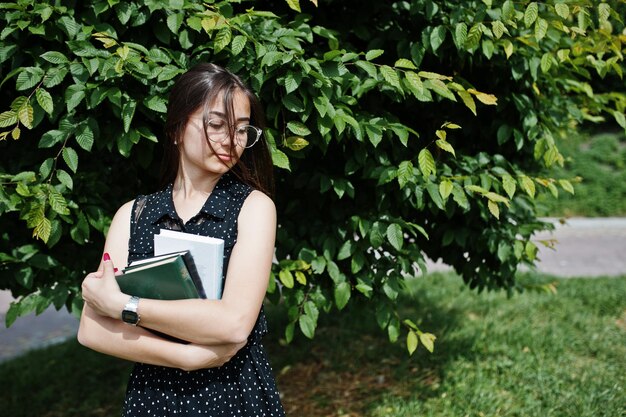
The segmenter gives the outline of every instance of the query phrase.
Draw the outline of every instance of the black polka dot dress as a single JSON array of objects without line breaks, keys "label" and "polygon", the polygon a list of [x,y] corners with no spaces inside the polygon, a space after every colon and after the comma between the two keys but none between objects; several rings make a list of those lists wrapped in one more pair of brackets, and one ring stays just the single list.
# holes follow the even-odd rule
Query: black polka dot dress
[{"label": "black polka dot dress", "polygon": [[[131,374],[124,403],[123,416],[221,416],[235,416],[258,417],[285,416],[270,365],[261,342],[262,337],[267,333],[267,322],[262,308],[246,345],[227,363],[220,367],[187,372],[179,369],[136,363]],[[129,242],[129,261],[145,258],[153,255],[153,235],[163,228],[179,230],[184,232],[221,238],[225,240],[224,263],[224,278],[226,273],[231,252],[237,237],[237,217],[245,199],[252,191],[251,187],[240,182],[232,174],[228,173],[221,178],[199,213],[184,224],[175,211],[172,196],[172,185],[157,193],[139,197],[135,200],[131,222],[131,236]]]}]

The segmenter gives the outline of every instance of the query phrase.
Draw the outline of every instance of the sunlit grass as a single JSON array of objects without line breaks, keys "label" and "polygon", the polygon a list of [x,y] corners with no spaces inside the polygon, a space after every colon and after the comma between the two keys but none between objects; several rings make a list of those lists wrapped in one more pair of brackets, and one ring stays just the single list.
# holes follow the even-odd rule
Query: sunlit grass
[{"label": "sunlit grass", "polygon": [[[626,278],[570,279],[537,278],[545,282],[557,282],[558,294],[528,292],[508,298],[504,293],[477,294],[467,289],[458,277],[451,274],[434,274],[412,281],[399,304],[403,316],[418,321],[421,329],[437,334],[434,354],[430,354],[422,347],[410,358],[403,343],[389,344],[364,305],[353,305],[348,311],[324,317],[312,342],[299,334],[291,345],[280,343],[281,310],[268,308],[271,328],[276,329],[266,342],[288,416],[372,416],[626,416]],[[0,416],[118,416],[130,364],[91,352],[70,341],[63,344],[32,353],[0,365]],[[528,275],[521,279],[538,279]]]}]

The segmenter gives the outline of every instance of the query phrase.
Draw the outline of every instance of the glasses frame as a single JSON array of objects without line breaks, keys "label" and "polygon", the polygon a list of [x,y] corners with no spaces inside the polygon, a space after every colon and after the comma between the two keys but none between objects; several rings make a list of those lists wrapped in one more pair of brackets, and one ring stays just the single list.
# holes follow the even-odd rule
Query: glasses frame
[{"label": "glasses frame", "polygon": [[[249,124],[241,125],[229,125],[224,119],[217,117],[219,118],[213,118],[208,120],[207,123],[209,126],[213,120],[218,120],[224,123],[228,129],[228,132],[225,132],[225,136],[223,138],[219,139],[212,138],[213,135],[208,132],[205,132],[209,140],[213,143],[221,143],[227,138],[231,136],[230,132],[235,131],[235,138],[232,139],[236,146],[239,146],[245,149],[251,148],[253,146],[258,142],[263,132],[261,128]],[[246,142],[246,146],[242,146],[239,142],[236,136],[238,130],[243,128],[247,129],[252,128],[256,133],[256,137],[252,143]]]}]

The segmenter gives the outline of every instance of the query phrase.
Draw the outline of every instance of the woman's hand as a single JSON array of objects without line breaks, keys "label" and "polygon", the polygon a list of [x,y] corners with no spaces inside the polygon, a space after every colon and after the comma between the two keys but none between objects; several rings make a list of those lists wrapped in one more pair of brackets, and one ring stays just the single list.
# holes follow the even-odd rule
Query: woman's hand
[{"label": "woman's hand", "polygon": [[129,296],[122,293],[115,278],[115,273],[116,269],[113,264],[108,255],[105,253],[102,264],[103,266],[102,270],[88,274],[83,281],[82,286],[82,294],[84,302],[98,314],[104,316],[119,319],[122,311],[125,305],[128,300]]},{"label": "woman's hand", "polygon": [[242,348],[246,345],[247,341],[239,343],[216,345],[210,345],[210,346],[194,344],[180,345],[184,352],[180,355],[181,359],[181,370],[190,371],[201,369],[220,367],[226,363]]}]

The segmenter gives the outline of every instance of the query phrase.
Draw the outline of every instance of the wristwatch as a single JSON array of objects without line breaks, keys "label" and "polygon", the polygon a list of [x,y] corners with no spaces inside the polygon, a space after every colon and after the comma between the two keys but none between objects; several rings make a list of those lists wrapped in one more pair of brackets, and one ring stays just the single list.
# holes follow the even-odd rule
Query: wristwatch
[{"label": "wristwatch", "polygon": [[121,318],[123,322],[136,326],[137,326],[140,320],[140,316],[137,311],[138,309],[138,303],[140,298],[136,296],[131,296],[128,302],[125,306],[121,314]]}]

